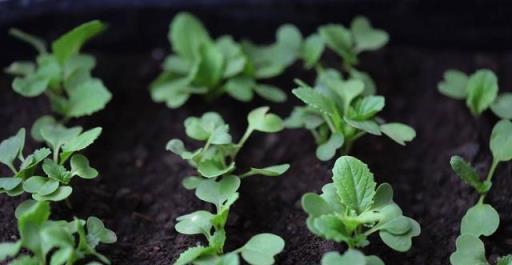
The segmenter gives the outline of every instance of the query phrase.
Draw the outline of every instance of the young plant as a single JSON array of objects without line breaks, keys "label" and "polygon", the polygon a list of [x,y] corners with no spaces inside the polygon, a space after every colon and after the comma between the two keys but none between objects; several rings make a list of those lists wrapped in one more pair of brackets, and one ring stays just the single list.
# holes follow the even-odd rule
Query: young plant
[{"label": "young plant", "polygon": [[286,122],[287,128],[305,128],[311,131],[317,144],[316,155],[320,160],[325,161],[332,159],[341,147],[343,154],[348,154],[352,145],[357,139],[366,134],[380,135],[384,134],[396,142],[402,145],[414,139],[416,134],[414,129],[402,123],[386,123],[376,115],[384,108],[385,100],[384,96],[364,95],[364,84],[361,80],[355,79],[344,80],[336,71],[327,71],[319,75],[314,88],[301,81],[297,81],[299,87],[291,91],[307,105],[303,107],[296,107]]},{"label": "young plant", "polygon": [[300,49],[302,38],[301,34],[294,26],[284,25],[277,30],[277,42],[268,46],[257,46],[248,42],[238,43],[230,36],[222,36],[217,39],[213,39],[199,20],[189,13],[179,13],[173,20],[170,25],[169,37],[174,53],[168,56],[163,63],[163,71],[151,85],[150,89],[153,100],[157,102],[165,102],[169,108],[177,108],[184,104],[192,94],[204,95],[208,100],[226,93],[240,101],[250,101],[255,93],[265,99],[276,102],[286,101],[286,95],[278,88],[259,81],[280,75],[287,67],[295,61]]},{"label": "young plant", "polygon": [[[399,206],[393,202],[393,189],[387,182],[376,187],[373,174],[363,162],[351,156],[342,156],[336,160],[333,170],[333,182],[323,186],[321,194],[311,193],[305,194],[302,199],[302,206],[308,215],[307,222],[308,229],[317,236],[340,243],[344,243],[351,249],[364,247],[370,244],[368,240],[369,236],[377,232],[384,243],[395,251],[404,252],[409,250],[412,244],[412,238],[420,235],[420,226],[416,221],[403,215]],[[364,257],[360,252],[350,250],[342,256],[336,253],[327,253],[322,260],[323,265],[339,264],[368,265],[384,264],[377,256]]]},{"label": "young plant", "polygon": [[87,221],[76,218],[72,222],[62,221],[51,221],[48,219],[50,214],[50,207],[48,202],[39,202],[28,200],[16,208],[16,214],[20,238],[17,242],[8,242],[0,243],[0,261],[5,261],[11,259],[9,264],[16,265],[72,265],[83,259],[91,260],[92,257],[102,262],[90,262],[86,265],[91,265],[110,264],[109,260],[95,249],[100,243],[111,244],[117,241],[115,233],[105,227],[101,220],[95,217],[89,217]]},{"label": "young plant", "polygon": [[[0,143],[0,162],[8,167],[12,175],[8,177],[0,177],[0,193],[6,193],[10,196],[16,196],[26,192],[31,194],[33,199],[39,201],[60,201],[68,198],[72,191],[70,182],[75,175],[85,179],[94,179],[99,173],[89,165],[89,161],[84,155],[76,154],[94,142],[101,132],[101,128],[96,128],[83,132],[81,127],[66,128],[50,119],[45,126],[40,126],[40,131],[36,130],[40,124],[35,125],[33,131],[34,137],[46,141],[48,148],[44,147],[37,150],[25,157],[23,153],[25,141],[25,129],[20,129],[17,134],[5,140]],[[64,166],[69,159],[69,169]],[[42,163],[42,173],[38,168]],[[50,126],[50,122],[55,123]]]},{"label": "young plant", "polygon": [[168,142],[167,149],[179,155],[197,170],[197,176],[186,177],[183,182],[184,187],[191,190],[195,190],[195,195],[201,200],[213,204],[216,211],[212,212],[200,210],[177,218],[176,231],[186,235],[202,234],[206,239],[209,245],[192,247],[182,253],[174,264],[178,265],[191,264],[197,265],[208,264],[239,264],[240,255],[244,260],[253,265],[269,265],[274,264],[274,256],[282,251],[284,247],[284,242],[279,236],[265,233],[256,235],[240,248],[227,253],[224,252],[224,245],[227,237],[225,228],[231,206],[235,203],[239,196],[238,190],[242,179],[252,175],[279,176],[289,168],[289,164],[276,165],[263,168],[252,168],[244,173],[236,173],[236,158],[238,153],[253,132],[257,131],[270,133],[277,132],[283,129],[283,122],[276,114],[268,113],[268,107],[260,107],[250,112],[248,116],[248,127],[239,141],[235,144],[229,132],[229,127],[218,113],[210,112],[206,113],[201,117],[191,117],[185,120],[186,134],[192,139],[204,142],[204,146],[193,151],[186,150],[182,141],[175,139]]},{"label": "young plant", "polygon": [[91,114],[102,109],[111,98],[110,92],[106,89],[101,80],[92,77],[91,72],[96,63],[93,56],[78,53],[86,41],[103,31],[106,27],[99,21],[95,20],[83,24],[66,33],[52,43],[51,48],[51,53],[47,51],[45,41],[16,29],[11,29],[10,34],[32,45],[39,53],[35,61],[19,61],[12,63],[5,71],[16,76],[12,84],[14,91],[26,97],[35,97],[44,93],[49,99],[53,110],[62,116],[64,120]]},{"label": "young plant", "polygon": [[444,80],[438,84],[438,88],[439,92],[446,96],[456,99],[465,100],[468,107],[471,111],[473,115],[478,116],[483,112],[490,108],[494,114],[502,119],[512,119],[512,93],[506,92],[498,95],[498,83],[496,75],[490,70],[482,69],[477,71],[469,76],[462,72],[457,70],[447,70],[444,74]]},{"label": "young plant", "polygon": [[[499,228],[500,218],[498,213],[491,205],[484,202],[485,199],[492,186],[492,179],[499,163],[512,160],[512,122],[508,120],[501,120],[493,128],[490,141],[490,148],[493,158],[491,165],[486,178],[482,181],[476,169],[462,158],[458,156],[453,156],[450,161],[451,166],[455,173],[466,183],[475,189],[480,195],[478,202],[466,212],[461,223],[460,235],[457,239],[456,244],[456,250],[450,257],[450,261],[452,265],[461,265],[474,264],[489,265],[486,257],[484,244],[480,239],[481,236],[491,236]],[[499,259],[497,265],[509,265],[512,261],[512,256],[508,255]]]}]

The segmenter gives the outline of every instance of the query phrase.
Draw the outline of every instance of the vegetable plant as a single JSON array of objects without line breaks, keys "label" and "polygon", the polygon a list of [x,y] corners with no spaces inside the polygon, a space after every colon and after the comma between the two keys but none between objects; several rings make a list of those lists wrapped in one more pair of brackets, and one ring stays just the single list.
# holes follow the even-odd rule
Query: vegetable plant
[{"label": "vegetable plant", "polygon": [[369,238],[373,233],[378,233],[382,241],[394,251],[405,252],[409,250],[412,244],[412,238],[420,235],[420,225],[411,218],[404,216],[401,209],[393,200],[393,190],[390,184],[384,183],[377,186],[373,175],[365,164],[356,158],[349,156],[342,156],[336,160],[332,171],[333,175],[333,182],[323,186],[321,194],[307,193],[302,198],[302,206],[308,215],[307,226],[312,233],[325,239],[346,244],[350,249],[343,255],[336,253],[327,253],[322,260],[322,265],[346,264],[357,265],[371,265],[384,264],[382,260],[375,256],[365,257],[361,252],[352,249],[365,247],[370,244]]},{"label": "vegetable plant", "polygon": [[[461,223],[460,234],[456,241],[456,250],[450,257],[450,261],[452,265],[458,265],[477,264],[486,265],[490,264],[487,260],[485,253],[485,248],[483,243],[480,239],[481,236],[490,236],[495,233],[499,226],[500,220],[499,213],[490,204],[485,203],[485,199],[492,186],[492,179],[499,163],[512,160],[512,122],[508,120],[500,120],[494,127],[491,134],[490,147],[493,159],[485,179],[481,179],[479,172],[460,156],[452,156],[450,163],[453,170],[463,181],[472,187],[480,195],[476,204],[469,209],[464,216]],[[497,265],[507,265],[512,263],[512,256],[510,255],[498,259]]]},{"label": "vegetable plant", "polygon": [[312,133],[318,146],[316,150],[316,156],[323,161],[332,159],[340,149],[342,154],[347,154],[355,141],[362,136],[366,134],[380,135],[384,134],[399,144],[404,145],[415,138],[416,133],[414,129],[407,125],[395,122],[387,123],[376,115],[385,107],[385,100],[384,96],[364,95],[364,84],[361,80],[355,79],[343,80],[337,71],[329,71],[319,75],[314,88],[299,80],[297,82],[299,87],[293,90],[294,94],[307,105],[302,107],[296,107],[286,122],[286,126],[290,128],[306,128]]},{"label": "vegetable plant", "polygon": [[17,207],[16,214],[20,238],[17,242],[8,242],[0,243],[0,261],[5,261],[11,259],[9,264],[16,265],[69,265],[74,264],[83,259],[92,260],[86,257],[92,257],[102,262],[90,262],[86,265],[110,264],[110,261],[104,256],[95,250],[100,243],[109,244],[116,242],[117,238],[113,232],[105,227],[101,220],[95,217],[90,217],[86,220],[75,218],[72,222],[64,221],[52,221],[48,219],[50,214],[50,207],[48,202],[37,202],[29,199]]},{"label": "vegetable plant", "polygon": [[48,51],[45,42],[39,38],[28,34],[17,29],[11,29],[10,34],[30,44],[38,51],[38,55],[34,61],[19,61],[12,63],[5,71],[16,76],[12,84],[14,91],[26,97],[35,97],[44,93],[50,101],[52,109],[66,120],[91,114],[102,109],[112,97],[100,79],[92,77],[91,72],[96,63],[95,58],[90,55],[80,53],[81,47],[91,38],[105,30],[105,25],[99,21],[95,20],[83,24],[71,30],[52,42],[51,51]]},{"label": "vegetable plant", "polygon": [[502,119],[512,119],[512,93],[508,92],[502,93],[498,95],[499,89],[496,75],[491,70],[485,69],[481,69],[468,76],[468,75],[460,71],[451,69],[446,71],[444,74],[444,80],[438,84],[438,89],[440,93],[454,99],[465,100],[468,107],[471,111],[473,115],[477,116],[488,109],[491,109],[494,114]]},{"label": "vegetable plant", "polygon": [[193,264],[197,265],[208,264],[239,264],[240,255],[247,263],[254,265],[269,265],[274,264],[274,256],[282,251],[284,247],[284,242],[279,236],[266,233],[255,235],[243,246],[228,253],[224,253],[224,245],[227,237],[225,228],[231,206],[235,203],[239,196],[238,190],[242,179],[252,175],[278,176],[282,174],[289,168],[289,164],[276,165],[263,168],[253,168],[243,173],[236,173],[236,156],[253,132],[257,131],[269,133],[277,132],[283,129],[283,122],[276,114],[268,113],[269,107],[260,107],[250,112],[247,117],[248,126],[244,134],[238,142],[234,142],[227,125],[219,114],[212,112],[205,113],[200,117],[190,117],[185,120],[186,135],[192,139],[204,142],[204,146],[192,151],[187,150],[181,140],[173,139],[167,145],[167,149],[179,155],[197,170],[197,175],[185,178],[183,182],[184,187],[191,190],[195,190],[195,195],[201,200],[215,205],[215,212],[201,210],[178,217],[175,228],[179,233],[187,235],[203,235],[208,243],[206,246],[200,245],[192,247],[182,253],[174,264]]},{"label": "vegetable plant", "polygon": [[208,99],[212,99],[226,93],[239,101],[250,101],[255,93],[265,99],[276,102],[283,102],[286,98],[286,94],[276,87],[260,81],[280,75],[287,67],[295,61],[300,51],[302,37],[299,31],[292,25],[283,25],[278,30],[276,43],[266,46],[258,46],[246,41],[240,43],[235,41],[231,36],[222,36],[214,40],[200,21],[189,13],[178,13],[171,23],[168,36],[174,53],[166,57],[163,66],[163,71],[151,85],[150,89],[153,100],[157,102],[164,102],[171,108],[177,108],[184,104],[190,96],[196,94],[203,95]]}]

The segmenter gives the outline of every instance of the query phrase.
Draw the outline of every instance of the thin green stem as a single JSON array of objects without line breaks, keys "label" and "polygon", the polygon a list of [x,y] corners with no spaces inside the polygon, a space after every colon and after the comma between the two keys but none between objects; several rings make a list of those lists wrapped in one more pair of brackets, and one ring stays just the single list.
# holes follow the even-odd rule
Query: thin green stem
[{"label": "thin green stem", "polygon": [[242,137],[237,145],[237,147],[235,151],[232,156],[232,160],[234,161],[241,148],[245,143],[248,139],[252,133],[254,129],[249,126],[246,130]]},{"label": "thin green stem", "polygon": [[[496,169],[499,163],[500,162],[493,158],[493,160],[489,171],[487,176],[485,180],[487,182],[491,182],[492,178],[494,175]],[[478,204],[483,204],[485,198],[488,192],[488,191],[486,192],[481,194],[478,201]]]},{"label": "thin green stem", "polygon": [[16,176],[18,173],[18,172],[14,166],[10,163],[6,165],[8,166],[8,167]]}]

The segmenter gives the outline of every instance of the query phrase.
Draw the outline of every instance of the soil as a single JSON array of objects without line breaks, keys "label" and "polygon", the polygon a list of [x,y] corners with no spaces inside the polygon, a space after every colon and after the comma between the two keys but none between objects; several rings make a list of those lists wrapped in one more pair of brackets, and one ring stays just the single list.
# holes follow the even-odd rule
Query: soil
[{"label": "soil", "polygon": [[[99,63],[94,75],[102,78],[113,93],[113,99],[105,110],[90,117],[72,121],[86,128],[101,126],[105,129],[100,138],[87,152],[93,166],[99,170],[101,176],[93,181],[73,180],[72,209],[63,204],[53,204],[53,219],[93,216],[99,216],[120,237],[117,244],[101,247],[101,252],[107,255],[115,265],[167,265],[172,263],[184,249],[201,242],[201,238],[180,235],[172,229],[177,216],[208,207],[180,185],[182,178],[194,172],[187,164],[164,148],[170,138],[184,138],[183,119],[209,111],[219,111],[231,126],[231,132],[239,137],[246,125],[245,114],[253,108],[268,103],[259,100],[246,105],[224,97],[210,104],[195,98],[177,111],[151,101],[146,87],[159,71],[159,63],[153,54],[128,54],[109,51],[109,55],[96,53]],[[408,253],[397,253],[384,246],[378,237],[372,238],[372,244],[363,252],[380,256],[387,264],[442,265],[448,264],[463,213],[476,201],[476,194],[453,174],[448,164],[451,154],[459,154],[473,162],[484,172],[490,163],[487,139],[496,120],[490,113],[476,119],[472,117],[463,102],[448,99],[438,93],[436,87],[445,69],[456,68],[469,72],[482,67],[491,68],[497,72],[502,90],[512,87],[512,77],[505,75],[512,71],[512,55],[469,51],[435,50],[391,46],[377,53],[363,56],[361,68],[371,73],[378,86],[378,92],[387,98],[383,119],[405,122],[416,128],[417,138],[405,148],[383,137],[366,136],[356,143],[351,154],[367,162],[377,181],[391,183],[395,190],[395,201],[402,207],[404,214],[417,220],[422,226],[422,235],[413,241],[413,247]],[[277,265],[305,265],[318,264],[323,253],[333,250],[343,251],[343,246],[314,237],[305,226],[306,216],[298,204],[303,193],[319,191],[330,179],[331,163],[321,163],[314,156],[315,145],[310,134],[304,130],[287,130],[273,135],[255,134],[239,157],[242,168],[289,162],[292,168],[282,177],[253,177],[243,181],[240,198],[229,217],[227,250],[235,249],[256,233],[271,232],[282,236],[286,241],[286,249],[278,256]],[[498,233],[485,240],[487,253],[494,260],[497,256],[512,252],[512,220],[510,196],[512,192],[512,163],[504,163],[499,166],[488,200],[501,214],[501,224]],[[46,99],[27,99],[14,94],[6,77],[0,79],[0,139],[10,136],[20,127],[30,127],[35,118],[49,111]],[[15,206],[25,198],[0,197],[0,240],[15,240],[17,236],[14,214]],[[290,92],[294,76],[311,83],[313,77],[296,66],[287,75],[272,82]],[[290,101],[285,104],[271,104],[272,110],[285,117],[298,102],[290,94]],[[38,146],[31,141],[26,148],[27,152]]]}]

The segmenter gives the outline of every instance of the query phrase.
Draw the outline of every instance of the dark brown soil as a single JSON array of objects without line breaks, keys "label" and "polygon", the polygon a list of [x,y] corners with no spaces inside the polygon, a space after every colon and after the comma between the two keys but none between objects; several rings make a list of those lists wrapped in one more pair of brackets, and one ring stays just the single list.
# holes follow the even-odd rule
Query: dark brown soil
[{"label": "dark brown soil", "polygon": [[[98,216],[119,235],[119,243],[101,249],[117,265],[167,265],[172,263],[181,252],[202,239],[180,235],[172,229],[176,217],[208,206],[199,202],[192,193],[180,187],[180,179],[194,172],[180,158],[165,150],[165,143],[172,138],[184,138],[183,119],[211,110],[220,112],[231,125],[231,132],[239,137],[246,125],[245,116],[250,109],[266,103],[260,100],[247,105],[226,98],[208,105],[195,98],[180,110],[171,110],[150,100],[147,85],[158,72],[158,63],[148,54],[115,54],[107,56],[99,53],[97,74],[113,92],[113,100],[103,112],[74,122],[85,127],[102,126],[104,130],[101,138],[87,151],[92,163],[102,174],[94,181],[75,180],[71,210],[61,203],[53,206],[54,218]],[[416,49],[404,47],[392,47],[363,58],[363,69],[367,70],[376,78],[379,93],[387,97],[387,105],[383,116],[386,120],[407,122],[416,128],[418,138],[405,148],[386,139],[369,136],[355,144],[353,154],[369,164],[379,182],[390,182],[395,190],[395,199],[407,215],[419,221],[422,226],[422,236],[415,238],[411,251],[403,254],[391,251],[376,236],[365,252],[382,257],[386,264],[419,265],[446,265],[452,251],[462,215],[475,201],[476,195],[451,172],[448,161],[452,154],[461,154],[485,171],[490,162],[487,139],[496,120],[490,113],[476,120],[469,113],[463,102],[454,101],[438,94],[436,86],[445,69],[454,67],[469,72],[481,67],[487,67],[497,71],[502,89],[512,87],[512,58],[511,54],[496,54]],[[289,130],[273,135],[257,135],[251,139],[240,157],[240,164],[244,167],[290,162],[291,169],[279,178],[259,177],[250,178],[241,185],[241,197],[232,211],[229,222],[227,250],[237,247],[258,232],[272,232],[282,236],[287,242],[285,251],[279,255],[277,265],[305,265],[318,264],[323,253],[332,250],[344,250],[341,246],[315,237],[305,227],[305,215],[299,206],[300,195],[312,191],[317,192],[331,177],[329,163],[321,163],[315,158],[312,137],[305,130]],[[499,231],[486,241],[487,253],[492,257],[512,252],[512,221],[510,198],[512,184],[510,163],[504,163],[498,169],[489,200],[500,212],[502,222]],[[0,83],[0,139],[14,134],[19,127],[29,127],[38,116],[49,110],[45,99],[24,99],[12,92],[5,77]],[[13,210],[22,199],[0,196],[0,240],[14,240],[17,236]],[[309,82],[311,77],[296,68],[275,83],[290,91],[293,78],[300,77]],[[293,98],[286,104],[271,107],[285,117],[297,102]],[[31,142],[26,150],[37,146]]]}]

